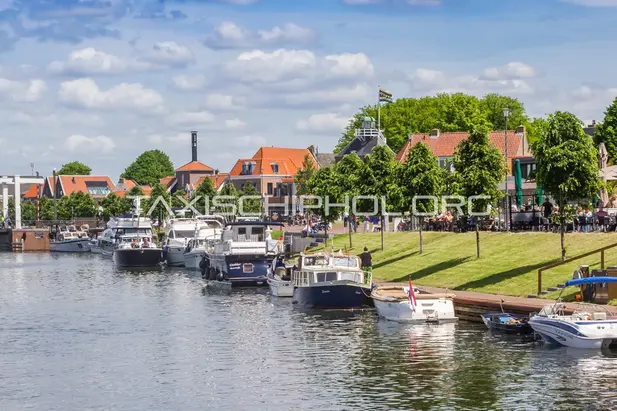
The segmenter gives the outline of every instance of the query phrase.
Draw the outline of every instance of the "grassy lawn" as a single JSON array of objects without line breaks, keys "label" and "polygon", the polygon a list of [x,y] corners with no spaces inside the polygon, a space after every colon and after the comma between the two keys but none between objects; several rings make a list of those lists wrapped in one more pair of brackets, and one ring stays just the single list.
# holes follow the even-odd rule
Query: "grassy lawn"
[{"label": "grassy lawn", "polygon": [[[384,252],[381,251],[381,237],[379,233],[358,233],[353,235],[353,252],[359,254],[366,245],[372,253],[375,278],[388,281],[406,281],[409,275],[419,285],[519,296],[537,293],[537,269],[560,259],[559,235],[550,233],[481,233],[481,259],[476,258],[475,232],[466,234],[431,232],[424,232],[424,253],[419,255],[419,237],[417,232],[398,233],[384,233]],[[572,257],[600,247],[617,243],[617,233],[575,233],[566,235],[567,256]],[[592,269],[600,267],[600,253],[543,272],[543,288],[553,287],[570,279],[574,270],[580,265],[590,265]],[[605,266],[617,265],[617,248],[605,251]],[[339,235],[334,240],[334,250],[350,246],[348,235]],[[553,297],[557,293],[551,293],[547,297]],[[576,290],[570,287],[567,291]]]}]

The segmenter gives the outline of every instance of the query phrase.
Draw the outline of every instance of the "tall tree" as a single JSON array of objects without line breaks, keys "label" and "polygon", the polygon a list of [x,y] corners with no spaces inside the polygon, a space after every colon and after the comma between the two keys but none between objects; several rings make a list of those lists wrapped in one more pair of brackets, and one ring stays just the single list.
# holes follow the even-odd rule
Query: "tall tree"
[{"label": "tall tree", "polygon": [[[246,183],[243,189],[240,193],[240,197],[245,197],[242,201],[242,210],[241,210],[244,214],[249,213],[258,213],[263,214],[263,202],[260,193],[256,189],[254,185],[250,183]],[[256,197],[254,198],[245,198],[247,197]]]},{"label": "tall tree", "polygon": [[[213,203],[214,208],[213,213],[223,215],[229,218],[233,217],[236,212],[237,214],[239,192],[234,185],[230,181],[222,187],[220,191],[215,198],[216,199]],[[214,202],[217,200],[218,204]]]},{"label": "tall tree", "polygon": [[191,199],[192,200],[198,197],[200,198],[194,204],[194,206],[200,213],[209,214],[210,211],[206,209],[211,207],[212,203],[212,199],[216,193],[214,186],[211,180],[206,177],[201,184],[197,188],[193,193]]},{"label": "tall tree", "polygon": [[567,213],[566,205],[571,201],[592,197],[598,192],[602,185],[599,175],[598,152],[591,138],[585,134],[582,127],[583,123],[571,113],[558,111],[548,116],[548,126],[545,132],[538,141],[534,144],[533,149],[537,162],[537,183],[542,185],[545,191],[555,199],[559,208],[559,217],[561,244],[561,254],[562,260],[566,259],[565,240],[565,226],[569,219]]},{"label": "tall tree", "polygon": [[297,172],[295,178],[296,190],[298,195],[305,195],[309,194],[307,187],[307,183],[310,179],[317,169],[313,159],[307,154],[303,160],[302,168]]},{"label": "tall tree", "polygon": [[385,208],[383,201],[379,200],[377,212],[380,215],[382,240],[381,245],[382,251],[384,247],[383,235],[385,229],[384,222],[385,214],[389,211],[399,209],[400,201],[400,189],[397,183],[397,169],[400,165],[395,161],[393,152],[386,146],[377,146],[370,155],[365,156],[365,165],[362,169],[361,177],[362,187],[362,195],[375,196],[380,199],[385,196]]},{"label": "tall tree", "polygon": [[[454,166],[456,171],[457,185],[460,195],[464,196],[468,202],[471,196],[484,196],[488,198],[474,199],[471,211],[475,213],[484,212],[492,205],[496,204],[503,194],[498,188],[498,183],[503,180],[505,172],[505,162],[500,150],[491,144],[488,137],[490,129],[487,121],[481,118],[476,118],[476,123],[472,127],[468,138],[460,142],[456,149],[454,157]],[[479,224],[478,220],[476,227],[477,257],[480,258],[480,247]]]},{"label": "tall tree", "polygon": [[[445,185],[445,170],[439,167],[438,160],[432,153],[426,144],[419,142],[409,151],[405,162],[399,170],[399,180],[402,192],[403,203],[413,219],[414,212],[421,214],[433,213],[438,214],[435,202],[428,199],[418,199],[417,196],[436,196],[443,193]],[[419,220],[420,253],[423,253],[423,245],[422,230],[425,216],[418,216]]]},{"label": "tall tree", "polygon": [[75,161],[64,164],[61,168],[57,173],[57,175],[90,175],[92,170],[86,165],[78,161]]},{"label": "tall tree", "polygon": [[608,159],[611,165],[617,160],[617,97],[607,108],[604,114],[604,118],[602,122],[596,126],[594,138],[597,147],[601,142],[605,144],[608,154]]},{"label": "tall tree", "polygon": [[524,125],[529,120],[525,112],[525,109],[523,105],[518,99],[493,93],[484,96],[480,101],[480,108],[484,114],[485,118],[491,123],[493,130],[505,130],[506,126],[505,121],[504,110],[506,107],[509,111],[508,122],[508,128],[512,130],[516,128],[520,125]]},{"label": "tall tree", "polygon": [[102,213],[103,218],[107,220],[111,217],[123,215],[129,213],[131,210],[132,205],[132,201],[126,197],[122,198],[117,196],[115,193],[110,193],[101,201]]},{"label": "tall tree", "polygon": [[321,206],[313,209],[316,213],[326,225],[325,232],[327,239],[328,233],[328,224],[332,223],[338,219],[341,215],[343,210],[337,207],[330,207],[329,204],[340,204],[344,196],[342,192],[340,178],[332,167],[323,167],[316,171],[307,183],[307,188],[311,194],[321,198]]},{"label": "tall tree", "polygon": [[[361,175],[364,163],[356,153],[349,154],[346,154],[336,165],[334,169],[337,174],[340,188],[342,196],[348,196],[351,202],[350,206],[352,207],[355,201],[355,197],[361,195],[361,189],[362,185],[361,180]],[[352,234],[351,221],[349,221],[348,228],[350,247],[351,249],[353,247],[352,240]],[[350,217],[354,209],[350,209],[349,212]]]},{"label": "tall tree", "polygon": [[98,210],[98,206],[96,202],[90,194],[79,191],[75,191],[69,195],[71,196],[66,197],[67,201],[65,206],[68,213],[70,211],[71,218],[78,217],[92,217],[96,216]]},{"label": "tall tree", "polygon": [[534,145],[541,137],[545,133],[548,126],[548,121],[543,118],[533,118],[530,122],[525,123],[526,129],[527,139],[530,145]]},{"label": "tall tree", "polygon": [[158,221],[160,227],[164,218],[169,215],[169,211],[167,207],[171,207],[171,197],[165,188],[160,183],[156,183],[152,186],[152,190],[148,199],[144,203],[144,208],[149,217]]},{"label": "tall tree", "polygon": [[143,153],[131,164],[126,168],[120,177],[127,179],[131,179],[141,185],[149,185],[153,187],[155,184],[159,183],[161,178],[168,176],[173,176],[175,172],[173,165],[167,154],[159,150],[150,150]]}]

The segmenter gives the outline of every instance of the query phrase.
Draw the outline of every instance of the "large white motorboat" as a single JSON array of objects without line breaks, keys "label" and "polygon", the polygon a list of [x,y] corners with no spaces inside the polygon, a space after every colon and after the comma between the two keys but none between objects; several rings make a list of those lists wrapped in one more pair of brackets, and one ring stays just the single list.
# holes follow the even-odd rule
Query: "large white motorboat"
[{"label": "large white motorboat", "polygon": [[[403,323],[450,322],[459,320],[455,314],[453,300],[455,296],[449,293],[437,294],[426,293],[411,285],[409,286],[397,286],[377,287],[373,289],[371,295],[378,315],[388,320]],[[410,295],[410,286],[413,291],[413,295]]]},{"label": "large white motorboat", "polygon": [[163,247],[163,255],[168,266],[178,266],[185,267],[184,253],[190,240],[195,237],[197,219],[191,218],[176,218],[169,221],[165,237],[165,241]]},{"label": "large white motorboat", "polygon": [[75,226],[71,225],[60,229],[55,234],[55,238],[50,241],[49,248],[51,252],[73,252],[77,253],[90,252],[90,239],[87,232],[87,227],[81,227],[78,231]]},{"label": "large white motorboat", "polygon": [[[617,345],[617,317],[604,306],[593,304],[580,304],[570,315],[566,315],[566,305],[560,301],[561,293],[556,303],[545,306],[540,312],[529,319],[529,323],[535,332],[541,336],[543,340],[549,344],[574,348],[599,349],[610,347]],[[617,277],[589,277],[566,281],[565,286],[578,286],[617,282]]]},{"label": "large white motorboat", "polygon": [[147,218],[132,214],[127,214],[120,216],[111,218],[107,223],[107,227],[99,238],[100,242],[101,254],[108,256],[112,256],[116,248],[122,243],[133,237],[138,239],[142,236],[152,238],[153,234],[151,220]]},{"label": "large white motorboat", "polygon": [[191,237],[187,244],[183,250],[183,264],[187,269],[194,270],[199,270],[201,261],[207,250],[212,247],[215,242],[220,241],[221,235],[225,221],[224,216],[211,215],[209,216],[201,216],[197,217],[194,223]]},{"label": "large white motorboat", "polygon": [[294,286],[291,280],[291,273],[294,266],[286,265],[282,257],[276,257],[272,263],[272,267],[274,267],[270,272],[267,279],[271,294],[277,297],[293,297]]},{"label": "large white motorboat", "polygon": [[310,254],[302,253],[299,258],[298,267],[292,273],[292,283],[294,287],[293,296],[293,303],[304,308],[345,309],[352,309],[373,306],[370,295],[372,286],[372,273],[362,270],[359,257],[354,255],[345,255],[340,251],[337,256],[323,252],[318,253]]},{"label": "large white motorboat", "polygon": [[221,239],[217,241],[206,251],[202,275],[205,280],[230,281],[233,286],[249,285],[265,285],[273,259],[284,251],[282,239],[272,239],[272,227],[277,226],[282,227],[283,223],[262,221],[239,221],[226,224],[221,235]]},{"label": "large white motorboat", "polygon": [[153,242],[151,236],[144,234],[124,234],[119,237],[119,242],[113,252],[113,261],[116,266],[123,268],[155,268],[160,267],[163,262],[162,255],[162,249]]}]

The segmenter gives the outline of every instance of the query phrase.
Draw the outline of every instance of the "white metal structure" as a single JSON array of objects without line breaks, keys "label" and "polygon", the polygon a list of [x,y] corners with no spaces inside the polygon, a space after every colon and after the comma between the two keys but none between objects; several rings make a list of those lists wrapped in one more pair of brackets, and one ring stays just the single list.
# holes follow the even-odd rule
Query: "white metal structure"
[{"label": "white metal structure", "polygon": [[90,239],[87,233],[83,229],[78,231],[74,226],[69,226],[62,229],[56,234],[56,238],[54,240],[50,241],[49,248],[51,252],[90,252]]},{"label": "white metal structure", "polygon": [[44,178],[37,176],[22,176],[17,175],[13,176],[0,176],[0,185],[2,189],[2,215],[5,219],[8,218],[9,185],[14,185],[14,194],[15,216],[14,226],[17,230],[22,228],[21,210],[21,184],[38,184],[42,186],[44,183]]},{"label": "white metal structure", "polygon": [[193,228],[193,233],[192,238],[188,241],[186,246],[183,250],[182,258],[184,267],[191,270],[200,270],[199,263],[207,250],[211,249],[211,245],[220,240],[223,229],[224,221],[224,217],[215,215],[210,216],[199,216],[195,221]]},{"label": "white metal structure", "polygon": [[414,287],[414,293],[416,301],[416,305],[415,310],[412,309],[409,298],[409,287],[384,287],[374,289],[371,294],[378,315],[388,320],[402,323],[425,322],[450,322],[459,320],[455,314],[453,301],[454,295],[449,293],[445,294],[438,294],[422,293],[422,291]]}]

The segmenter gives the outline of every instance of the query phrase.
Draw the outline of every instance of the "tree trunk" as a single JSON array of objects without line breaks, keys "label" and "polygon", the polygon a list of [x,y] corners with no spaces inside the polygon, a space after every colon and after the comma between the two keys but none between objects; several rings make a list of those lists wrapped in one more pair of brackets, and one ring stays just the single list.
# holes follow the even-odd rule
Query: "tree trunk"
[{"label": "tree trunk", "polygon": [[561,260],[564,261],[566,260],[565,237],[565,224],[562,207],[561,209],[560,207],[560,234],[561,256]]},{"label": "tree trunk", "polygon": [[477,256],[478,260],[480,257],[480,239],[479,226],[479,222],[480,221],[476,220],[476,240]]},{"label": "tree trunk", "polygon": [[384,216],[382,211],[381,218],[381,249],[383,252],[384,248]]},{"label": "tree trunk", "polygon": [[420,254],[424,253],[423,252],[423,223],[424,219],[423,217],[419,217],[419,244]]},{"label": "tree trunk", "polygon": [[351,219],[351,215],[348,219],[348,224],[349,240],[349,244],[350,250],[352,247],[352,236]]}]

